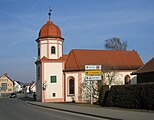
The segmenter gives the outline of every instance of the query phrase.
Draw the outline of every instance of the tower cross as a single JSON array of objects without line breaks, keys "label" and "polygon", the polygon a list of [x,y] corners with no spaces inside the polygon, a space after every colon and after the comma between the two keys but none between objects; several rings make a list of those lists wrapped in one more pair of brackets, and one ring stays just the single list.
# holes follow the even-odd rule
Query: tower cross
[{"label": "tower cross", "polygon": [[49,20],[51,15],[52,10],[50,6],[49,8],[49,12],[48,14],[49,16]]}]

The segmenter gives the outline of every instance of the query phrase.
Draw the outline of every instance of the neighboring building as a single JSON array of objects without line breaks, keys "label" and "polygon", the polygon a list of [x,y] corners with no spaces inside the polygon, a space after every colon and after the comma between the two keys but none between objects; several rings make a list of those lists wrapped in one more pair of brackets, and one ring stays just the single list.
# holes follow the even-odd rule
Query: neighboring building
[{"label": "neighboring building", "polygon": [[154,82],[154,58],[153,58],[149,61],[143,66],[136,71],[137,72],[132,73],[133,75],[137,75],[137,83],[145,83]]},{"label": "neighboring building", "polygon": [[29,83],[28,83],[24,85],[24,93],[27,93],[25,94],[30,93],[30,88],[31,84]]},{"label": "neighboring building", "polygon": [[22,91],[22,87],[19,81],[14,81],[14,92],[21,92]]},{"label": "neighboring building", "polygon": [[8,93],[9,94],[13,92],[13,80],[10,79],[6,73],[4,74],[0,77],[0,93],[3,97],[5,94],[5,97]]},{"label": "neighboring building", "polygon": [[130,74],[138,69],[142,66],[143,66],[143,63],[138,54],[136,51],[127,51],[105,50],[71,50],[69,54],[68,55],[64,54],[63,53],[63,46],[64,38],[62,38],[60,29],[49,19],[45,25],[40,29],[38,39],[37,37],[38,54],[38,58],[36,62],[36,86],[37,100],[44,102],[68,102],[72,101],[72,97],[76,102],[83,102],[84,100],[83,96],[82,96],[84,91],[81,90],[81,85],[85,80],[85,68],[84,70],[85,65],[101,65],[110,68],[110,70],[115,72],[119,74],[119,77],[116,79],[123,84],[137,83],[132,81],[131,81],[135,77],[130,75]]},{"label": "neighboring building", "polygon": [[24,93],[31,93],[36,92],[36,82],[32,82],[28,83],[24,84],[24,85],[23,89]]},{"label": "neighboring building", "polygon": [[36,82],[33,82],[30,86],[30,90],[32,93],[36,92]]}]

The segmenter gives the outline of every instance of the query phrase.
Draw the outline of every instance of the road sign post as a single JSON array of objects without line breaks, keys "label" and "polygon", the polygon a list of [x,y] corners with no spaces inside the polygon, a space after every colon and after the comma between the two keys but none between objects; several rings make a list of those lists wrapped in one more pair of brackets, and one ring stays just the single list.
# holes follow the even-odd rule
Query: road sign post
[{"label": "road sign post", "polygon": [[93,104],[92,89],[92,81],[102,80],[102,66],[100,65],[85,65],[85,79],[90,81],[90,98],[91,104]]},{"label": "road sign post", "polygon": [[90,98],[91,104],[93,104],[93,100],[92,102],[93,99],[92,94],[92,80],[90,80]]}]

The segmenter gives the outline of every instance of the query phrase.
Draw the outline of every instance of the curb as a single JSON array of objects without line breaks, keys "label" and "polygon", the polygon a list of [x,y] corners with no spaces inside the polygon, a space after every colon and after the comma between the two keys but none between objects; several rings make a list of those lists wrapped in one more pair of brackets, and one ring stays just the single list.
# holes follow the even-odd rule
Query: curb
[{"label": "curb", "polygon": [[115,118],[102,116],[98,115],[91,114],[80,112],[69,110],[58,108],[46,106],[32,103],[28,101],[27,102],[27,103],[35,106],[42,107],[46,108],[53,109],[61,111],[70,112],[74,113],[79,114],[90,116],[95,117],[106,119],[115,120],[123,120],[121,119]]}]

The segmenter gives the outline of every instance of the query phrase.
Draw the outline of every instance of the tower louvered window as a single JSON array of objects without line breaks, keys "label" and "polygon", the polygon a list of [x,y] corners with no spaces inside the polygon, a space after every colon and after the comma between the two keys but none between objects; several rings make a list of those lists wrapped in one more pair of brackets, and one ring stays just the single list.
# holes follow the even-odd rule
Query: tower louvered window
[{"label": "tower louvered window", "polygon": [[55,47],[53,45],[51,48],[51,54],[55,54],[56,52]]}]

